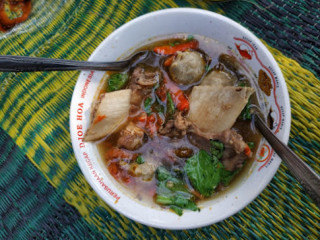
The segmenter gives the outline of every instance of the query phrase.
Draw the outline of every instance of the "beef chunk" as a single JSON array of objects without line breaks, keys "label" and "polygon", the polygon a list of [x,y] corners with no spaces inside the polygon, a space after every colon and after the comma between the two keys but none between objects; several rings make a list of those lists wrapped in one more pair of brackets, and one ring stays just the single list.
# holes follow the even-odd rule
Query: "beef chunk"
[{"label": "beef chunk", "polygon": [[139,148],[143,145],[144,135],[144,131],[140,128],[134,125],[134,124],[130,122],[125,129],[124,129],[120,131],[120,136],[117,142],[118,147],[123,147],[129,150],[135,150]]},{"label": "beef chunk", "polygon": [[181,138],[186,135],[188,129],[190,125],[190,123],[184,116],[183,117],[181,112],[179,112],[174,115],[174,119],[168,120],[166,124],[159,129],[159,133],[162,135],[169,136],[167,137],[174,138]]},{"label": "beef chunk", "polygon": [[148,87],[156,85],[159,82],[161,75],[160,71],[158,69],[149,67],[144,68],[144,67],[139,66],[135,68],[131,76],[131,80],[135,83],[136,83],[142,86]]},{"label": "beef chunk", "polygon": [[236,154],[228,158],[224,158],[224,156],[221,161],[224,166],[226,170],[230,171],[234,171],[235,170],[242,167],[244,160],[248,157],[243,153],[238,153],[240,154]]}]

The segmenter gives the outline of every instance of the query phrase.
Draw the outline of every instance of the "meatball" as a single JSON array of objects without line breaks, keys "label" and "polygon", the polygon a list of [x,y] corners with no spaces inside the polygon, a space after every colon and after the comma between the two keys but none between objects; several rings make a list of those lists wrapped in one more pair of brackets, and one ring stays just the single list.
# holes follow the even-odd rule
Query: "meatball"
[{"label": "meatball", "polygon": [[178,52],[176,57],[174,59],[169,69],[170,74],[173,80],[174,81],[179,84],[185,84],[185,85],[193,83],[198,82],[204,73],[205,71],[205,66],[206,64],[200,53],[195,51],[186,51],[184,52]]}]

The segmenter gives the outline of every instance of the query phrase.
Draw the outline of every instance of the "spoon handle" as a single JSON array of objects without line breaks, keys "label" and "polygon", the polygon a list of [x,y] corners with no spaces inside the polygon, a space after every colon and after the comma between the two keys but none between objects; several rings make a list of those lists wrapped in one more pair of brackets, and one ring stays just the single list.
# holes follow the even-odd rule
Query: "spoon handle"
[{"label": "spoon handle", "polygon": [[275,151],[281,158],[286,164],[291,173],[292,173],[301,184],[312,199],[319,208],[320,206],[320,176],[307,164],[301,159],[291,150],[274,135],[264,122],[259,116],[255,114],[254,116],[255,120],[255,125],[262,134],[267,140]]},{"label": "spoon handle", "polygon": [[0,72],[24,72],[47,71],[51,71],[74,70],[98,70],[107,71],[105,70],[115,71],[124,69],[128,65],[128,61],[108,62],[96,62],[80,61],[57,59],[41,58],[37,57],[17,56],[12,56],[0,56]]}]

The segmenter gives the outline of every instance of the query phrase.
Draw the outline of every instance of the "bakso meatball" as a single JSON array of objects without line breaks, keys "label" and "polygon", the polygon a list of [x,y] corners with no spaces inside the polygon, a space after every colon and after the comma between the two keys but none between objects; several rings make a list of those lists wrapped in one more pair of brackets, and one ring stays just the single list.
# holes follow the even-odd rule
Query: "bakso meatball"
[{"label": "bakso meatball", "polygon": [[136,126],[132,123],[130,122],[127,126],[127,127],[120,131],[120,136],[117,142],[118,147],[123,147],[127,149],[128,150],[135,150],[139,148],[143,145],[144,137],[144,131],[140,128]]},{"label": "bakso meatball", "polygon": [[200,79],[204,73],[206,64],[200,53],[195,51],[186,51],[184,52],[178,52],[176,57],[174,59],[169,69],[170,74],[173,80],[174,81],[179,84],[185,84],[185,85],[189,84],[194,83],[200,80]]}]

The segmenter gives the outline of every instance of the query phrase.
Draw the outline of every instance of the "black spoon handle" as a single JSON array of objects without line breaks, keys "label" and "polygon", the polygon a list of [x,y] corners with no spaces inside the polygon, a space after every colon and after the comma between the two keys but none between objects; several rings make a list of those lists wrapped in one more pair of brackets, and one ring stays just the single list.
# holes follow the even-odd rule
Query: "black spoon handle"
[{"label": "black spoon handle", "polygon": [[275,136],[272,132],[266,125],[260,117],[256,113],[254,116],[255,121],[255,125],[260,132],[267,140],[275,151],[286,164],[290,171],[294,176],[301,184],[304,188],[308,194],[320,209],[320,176],[307,164],[301,159],[291,150]]},{"label": "black spoon handle", "polygon": [[54,71],[77,70],[98,70],[105,71],[107,70],[112,71],[116,71],[121,70],[128,66],[129,60],[124,61],[110,62],[96,62],[80,61],[57,59],[41,58],[37,57],[17,56],[0,56],[0,72],[24,72],[47,71]]}]

